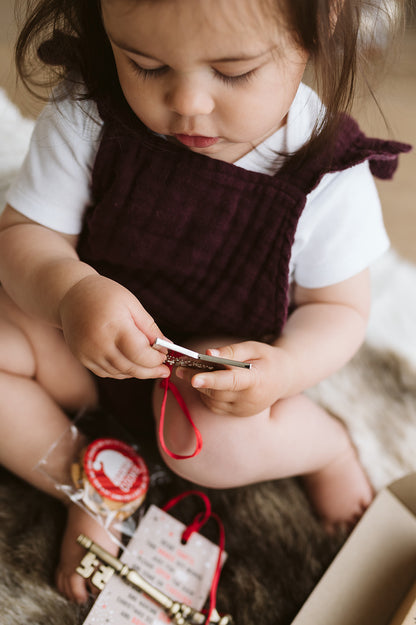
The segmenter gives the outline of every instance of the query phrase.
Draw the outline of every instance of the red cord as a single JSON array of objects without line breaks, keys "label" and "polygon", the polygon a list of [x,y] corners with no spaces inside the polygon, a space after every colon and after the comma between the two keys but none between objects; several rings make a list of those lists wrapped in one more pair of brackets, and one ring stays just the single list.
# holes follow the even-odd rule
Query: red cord
[{"label": "red cord", "polygon": [[[165,379],[161,380],[161,385],[164,389],[164,393],[161,406],[159,426],[159,438],[160,444],[164,452],[174,459],[184,459],[191,458],[199,454],[202,448],[202,437],[198,429],[194,423],[184,400],[176,386],[172,383],[170,377]],[[203,500],[205,507],[205,511],[197,514],[192,522],[185,529],[182,535],[182,541],[187,542],[192,534],[199,531],[208,520],[212,517],[217,523],[219,530],[219,553],[211,585],[209,600],[209,606],[206,621],[207,625],[210,621],[211,617],[216,605],[216,598],[218,585],[221,572],[221,563],[225,545],[225,534],[222,522],[218,515],[212,512],[210,500],[206,494],[200,491],[194,490],[182,493],[170,500],[163,508],[166,512],[177,503],[186,497],[193,495],[197,495]],[[186,455],[177,454],[171,451],[167,446],[164,439],[164,427],[167,397],[169,389],[172,392],[175,399],[194,430],[196,441],[195,449],[192,454]]]},{"label": "red cord", "polygon": [[185,529],[182,535],[182,539],[187,542],[193,532],[197,532],[211,517],[215,520],[219,529],[219,552],[210,590],[209,599],[209,606],[205,623],[208,625],[212,614],[216,606],[216,600],[217,592],[221,571],[221,562],[225,547],[225,533],[223,524],[220,518],[216,513],[212,512],[210,500],[206,494],[200,491],[194,490],[187,491],[171,499],[162,509],[166,512],[184,498],[193,495],[197,495],[203,500],[205,507],[205,511],[198,513],[192,522]]},{"label": "red cord", "polygon": [[[161,380],[161,387],[164,388],[164,393],[161,406],[159,426],[158,431],[160,444],[164,452],[174,459],[186,459],[194,457],[199,454],[202,448],[202,437],[200,432],[194,423],[186,404],[182,396],[176,386],[171,382],[170,377],[165,379]],[[184,455],[173,453],[167,446],[164,437],[164,427],[167,397],[169,389],[171,391],[174,397],[193,429],[196,437],[196,445],[194,451],[188,455]]]}]

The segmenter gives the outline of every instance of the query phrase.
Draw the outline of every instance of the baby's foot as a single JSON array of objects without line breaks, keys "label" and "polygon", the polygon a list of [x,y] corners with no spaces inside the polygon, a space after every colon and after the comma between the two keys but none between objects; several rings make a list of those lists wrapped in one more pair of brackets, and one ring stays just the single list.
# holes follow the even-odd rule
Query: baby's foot
[{"label": "baby's foot", "polygon": [[85,549],[80,546],[76,541],[79,534],[84,534],[108,551],[113,555],[117,556],[119,549],[117,544],[106,529],[96,521],[77,504],[72,503],[68,509],[67,523],[61,547],[60,560],[56,573],[56,582],[58,590],[70,600],[80,604],[86,602],[89,595],[88,586],[88,582],[75,571],[76,568],[85,554]]},{"label": "baby's foot", "polygon": [[322,518],[327,529],[331,532],[336,526],[345,525],[349,527],[355,525],[371,502],[374,496],[374,491],[358,459],[355,449],[351,445],[342,454],[324,468],[312,474],[303,477],[306,488],[317,513]]}]

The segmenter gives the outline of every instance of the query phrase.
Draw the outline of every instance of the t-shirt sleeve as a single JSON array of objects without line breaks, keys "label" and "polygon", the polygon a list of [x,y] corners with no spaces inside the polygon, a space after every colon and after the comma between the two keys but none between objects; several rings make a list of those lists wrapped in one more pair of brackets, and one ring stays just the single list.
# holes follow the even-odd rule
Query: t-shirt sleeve
[{"label": "t-shirt sleeve", "polygon": [[355,275],[368,267],[389,248],[389,240],[384,226],[379,196],[367,161],[344,171],[325,175],[317,188],[310,193],[307,199],[307,203],[299,221],[292,250],[291,265],[291,276],[296,283],[305,288],[320,288],[343,281]]},{"label": "t-shirt sleeve", "polygon": [[68,234],[78,234],[81,228],[84,211],[91,201],[91,173],[100,138],[101,124],[95,104],[89,101],[81,102],[69,97],[58,103],[51,101],[46,105],[36,122],[28,152],[20,170],[6,195],[6,201],[15,209],[29,218],[52,229]]}]

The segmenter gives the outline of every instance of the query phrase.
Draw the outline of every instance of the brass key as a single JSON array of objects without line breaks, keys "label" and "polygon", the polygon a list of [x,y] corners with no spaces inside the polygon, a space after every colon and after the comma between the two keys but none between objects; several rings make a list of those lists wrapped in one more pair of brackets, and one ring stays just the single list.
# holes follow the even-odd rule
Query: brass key
[{"label": "brass key", "polygon": [[136,590],[145,594],[161,606],[175,625],[233,625],[233,618],[229,615],[220,616],[215,608],[212,613],[208,624],[204,614],[185,604],[175,601],[145,580],[136,570],[132,569],[87,537],[82,534],[77,537],[77,542],[86,549],[87,553],[82,560],[76,571],[86,579],[90,578],[92,583],[101,590],[110,578],[115,573]]}]

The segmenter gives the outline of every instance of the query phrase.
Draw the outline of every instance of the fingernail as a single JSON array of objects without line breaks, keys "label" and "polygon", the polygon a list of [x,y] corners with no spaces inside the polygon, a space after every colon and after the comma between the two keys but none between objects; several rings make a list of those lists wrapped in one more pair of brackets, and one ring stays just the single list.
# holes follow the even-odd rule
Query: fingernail
[{"label": "fingernail", "polygon": [[205,383],[205,379],[198,376],[192,379],[192,385],[194,388],[198,388],[203,387]]},{"label": "fingernail", "polygon": [[209,349],[210,355],[214,356],[218,356],[220,355],[220,351],[217,349]]},{"label": "fingernail", "polygon": [[184,379],[184,372],[182,368],[178,367],[175,372],[175,374],[178,378],[183,379]]}]

